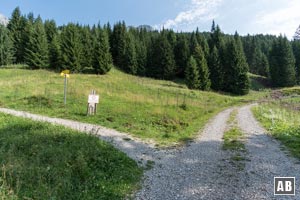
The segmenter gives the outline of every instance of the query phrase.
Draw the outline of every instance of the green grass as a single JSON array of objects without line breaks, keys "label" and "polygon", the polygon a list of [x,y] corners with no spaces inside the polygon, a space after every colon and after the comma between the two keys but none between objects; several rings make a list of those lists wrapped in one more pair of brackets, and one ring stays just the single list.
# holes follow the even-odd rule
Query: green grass
[{"label": "green grass", "polygon": [[244,135],[237,125],[236,117],[237,115],[237,109],[235,109],[230,115],[230,116],[227,122],[227,129],[224,134],[223,137],[224,142],[223,143],[223,147],[222,145],[223,150],[229,151],[231,152],[230,163],[238,170],[244,170],[245,166],[245,162],[246,150],[245,145],[243,141],[244,137]]},{"label": "green grass", "polygon": [[[175,143],[180,143],[191,140],[210,118],[225,108],[255,100],[266,96],[268,92],[257,92],[251,91],[249,95],[241,97],[224,95],[211,92],[205,92],[188,90],[184,84],[167,81],[163,81],[137,77],[125,74],[115,69],[103,76],[72,74],[68,82],[67,106],[65,107],[63,103],[63,79],[59,74],[43,70],[38,70],[34,71],[18,69],[2,69],[0,72],[0,106],[55,117],[71,119],[96,124],[126,132],[143,139],[151,139],[161,145],[169,145]],[[86,116],[87,96],[93,88],[100,96],[97,115],[93,116]]]},{"label": "green grass", "polygon": [[133,160],[129,159],[125,154],[120,152],[107,143],[101,141],[96,137],[77,132],[66,128],[19,118],[8,115],[0,114],[0,199],[123,199],[129,194],[137,189],[142,171]]},{"label": "green grass", "polygon": [[227,122],[229,128],[225,132],[223,136],[224,141],[223,145],[223,149],[225,150],[238,151],[245,151],[245,146],[242,140],[244,136],[242,132],[237,126],[236,118],[237,112],[237,110],[234,110],[230,115],[230,117]]},{"label": "green grass", "polygon": [[253,108],[253,112],[256,117],[261,123],[269,132],[272,136],[280,141],[284,145],[285,145],[292,155],[300,159],[300,119],[299,106],[300,98],[294,98],[292,99],[285,99],[281,101],[274,101],[262,104],[258,106]]}]

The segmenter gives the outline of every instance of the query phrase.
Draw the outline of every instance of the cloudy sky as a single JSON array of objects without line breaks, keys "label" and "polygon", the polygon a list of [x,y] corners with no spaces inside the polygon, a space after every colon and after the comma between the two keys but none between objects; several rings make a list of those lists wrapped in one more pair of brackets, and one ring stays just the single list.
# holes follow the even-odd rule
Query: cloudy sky
[{"label": "cloudy sky", "polygon": [[188,31],[195,30],[197,26],[202,31],[209,31],[213,19],[219,24],[222,30],[226,33],[233,33],[237,30],[240,34],[244,35],[248,33],[253,34],[259,33],[270,34],[284,34],[290,38],[292,37],[296,29],[300,24],[300,0],[109,0],[105,1],[93,0],[53,0],[49,1],[31,0],[4,0],[1,2],[0,13],[10,18],[12,10],[18,5],[23,13],[33,12],[35,15],[40,14],[43,19],[55,19],[59,25],[69,22],[78,22],[84,24],[94,24],[100,22],[106,23],[108,21],[112,23],[121,20],[125,20],[127,24],[136,26],[143,24],[151,25],[157,28],[165,27],[180,31]]}]

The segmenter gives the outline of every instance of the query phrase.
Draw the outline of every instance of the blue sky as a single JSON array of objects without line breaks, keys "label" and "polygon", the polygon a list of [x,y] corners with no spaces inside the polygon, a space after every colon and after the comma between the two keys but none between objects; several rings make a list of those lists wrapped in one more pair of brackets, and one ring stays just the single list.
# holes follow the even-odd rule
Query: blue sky
[{"label": "blue sky", "polygon": [[36,15],[40,14],[43,19],[54,19],[59,25],[71,22],[78,22],[82,24],[94,24],[100,22],[105,23],[109,20],[112,24],[120,20],[125,20],[128,25],[135,25],[147,24],[158,28],[165,27],[180,31],[188,31],[195,30],[197,26],[201,31],[206,31],[210,30],[212,20],[214,19],[220,25],[222,30],[227,33],[233,33],[237,30],[240,34],[244,35],[248,33],[253,34],[259,33],[270,34],[284,34],[291,38],[297,28],[300,24],[300,0],[106,0],[108,1],[100,0],[53,0],[49,1],[43,0],[2,0],[0,8],[0,13],[10,18],[12,10],[18,5],[21,9],[22,13],[32,12]]}]

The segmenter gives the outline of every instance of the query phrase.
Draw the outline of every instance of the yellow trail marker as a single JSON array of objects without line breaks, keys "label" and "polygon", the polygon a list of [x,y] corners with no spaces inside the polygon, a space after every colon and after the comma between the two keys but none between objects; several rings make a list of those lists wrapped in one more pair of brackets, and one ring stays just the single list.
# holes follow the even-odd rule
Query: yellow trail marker
[{"label": "yellow trail marker", "polygon": [[69,73],[70,75],[70,70],[64,70],[59,74],[64,77],[64,103],[66,106],[66,102],[67,88],[67,78],[71,78],[70,77]]}]

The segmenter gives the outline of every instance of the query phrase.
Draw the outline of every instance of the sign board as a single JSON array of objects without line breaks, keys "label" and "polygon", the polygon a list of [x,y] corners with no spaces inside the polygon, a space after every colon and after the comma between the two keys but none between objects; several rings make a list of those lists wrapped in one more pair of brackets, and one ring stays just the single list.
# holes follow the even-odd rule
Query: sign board
[{"label": "sign board", "polygon": [[70,74],[70,70],[65,70],[60,73],[66,74]]},{"label": "sign board", "polygon": [[88,103],[91,104],[98,104],[99,102],[99,95],[94,95],[92,94],[88,96]]}]

